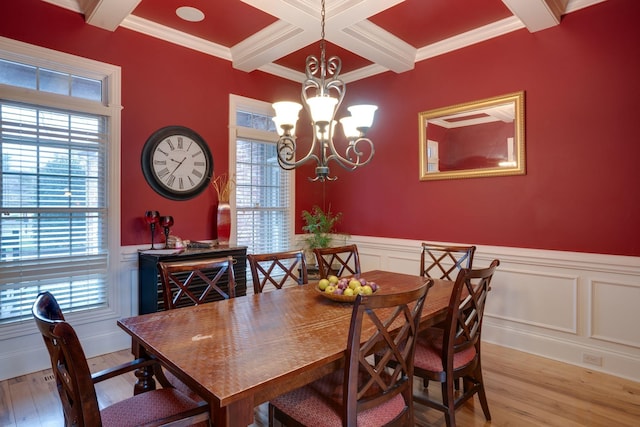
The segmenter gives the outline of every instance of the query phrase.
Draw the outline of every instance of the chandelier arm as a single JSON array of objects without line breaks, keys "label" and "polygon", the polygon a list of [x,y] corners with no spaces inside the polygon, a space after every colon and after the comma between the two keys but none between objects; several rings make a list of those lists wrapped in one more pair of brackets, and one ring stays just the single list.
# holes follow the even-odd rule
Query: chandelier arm
[{"label": "chandelier arm", "polygon": [[[346,150],[347,159],[351,158],[349,154],[351,152],[357,157],[357,161],[355,163],[357,167],[365,165],[369,163],[372,159],[375,153],[375,148],[372,141],[368,138],[364,137],[361,137],[350,143]],[[359,160],[364,156],[364,152],[358,148],[358,144],[364,145],[368,145],[369,149],[369,155],[367,159],[362,162]]]},{"label": "chandelier arm", "polygon": [[[346,170],[353,170],[361,166],[368,164],[372,159],[375,153],[375,149],[372,141],[367,138],[361,137],[350,143],[345,152],[345,156],[340,155],[336,150],[334,144],[329,144],[331,154],[326,158],[327,162],[333,160]],[[367,158],[363,160],[364,152],[358,149],[358,144],[368,144],[370,150]],[[352,160],[351,155],[356,157]]]},{"label": "chandelier arm", "polygon": [[320,164],[320,160],[316,154],[313,154],[317,143],[314,137],[313,141],[308,153],[302,158],[298,160],[294,160],[297,147],[295,137],[285,134],[278,139],[276,147],[279,166],[286,170],[292,170],[299,166],[312,160],[314,160]]}]

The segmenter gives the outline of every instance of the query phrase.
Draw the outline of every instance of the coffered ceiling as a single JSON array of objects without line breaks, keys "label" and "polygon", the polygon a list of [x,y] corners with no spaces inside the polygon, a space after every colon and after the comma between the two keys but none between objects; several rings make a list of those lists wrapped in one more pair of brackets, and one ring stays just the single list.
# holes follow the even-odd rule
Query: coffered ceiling
[{"label": "coffered ceiling", "polygon": [[[607,0],[326,0],[325,36],[328,56],[338,55],[343,61],[342,76],[345,83],[388,71],[401,73],[412,69],[417,62],[523,28],[535,32],[561,24],[563,15]],[[87,23],[112,32],[122,27],[231,61],[234,68],[248,72],[259,70],[296,81],[303,80],[305,57],[311,54],[318,56],[320,51],[321,25],[321,0],[43,0],[49,3],[81,13]],[[175,12],[181,7],[189,7],[186,14],[204,17],[198,23],[183,19]]]}]

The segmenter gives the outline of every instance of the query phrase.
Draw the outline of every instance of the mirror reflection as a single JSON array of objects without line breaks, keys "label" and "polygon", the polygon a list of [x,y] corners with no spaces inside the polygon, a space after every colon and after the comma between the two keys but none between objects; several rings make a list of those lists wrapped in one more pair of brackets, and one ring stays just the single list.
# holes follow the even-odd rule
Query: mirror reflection
[{"label": "mirror reflection", "polygon": [[425,180],[525,174],[524,119],[524,91],[515,93],[419,113],[420,135],[420,179]]}]

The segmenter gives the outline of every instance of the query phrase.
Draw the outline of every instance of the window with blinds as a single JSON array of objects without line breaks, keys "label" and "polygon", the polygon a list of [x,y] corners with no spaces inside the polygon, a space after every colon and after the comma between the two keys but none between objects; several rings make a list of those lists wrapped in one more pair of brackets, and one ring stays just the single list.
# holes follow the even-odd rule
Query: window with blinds
[{"label": "window with blinds", "polygon": [[[107,177],[108,117],[98,115],[0,99],[0,324],[31,318],[31,307],[38,293],[46,290],[53,292],[65,313],[105,306],[108,270],[107,207]],[[1,61],[0,68],[4,69],[2,84],[86,99],[102,98],[102,80],[89,79],[22,64]]]},{"label": "window with blinds", "polygon": [[268,114],[252,111],[236,111],[237,126],[236,153],[236,193],[235,197],[236,211],[236,232],[238,245],[247,245],[249,253],[269,253],[289,250],[292,239],[292,184],[293,174],[280,168],[277,161],[275,140],[277,136],[273,122]]}]

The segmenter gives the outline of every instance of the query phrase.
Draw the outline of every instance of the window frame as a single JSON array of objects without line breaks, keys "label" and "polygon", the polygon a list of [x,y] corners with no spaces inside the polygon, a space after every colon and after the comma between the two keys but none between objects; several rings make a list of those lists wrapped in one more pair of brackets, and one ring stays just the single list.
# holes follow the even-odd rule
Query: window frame
[{"label": "window frame", "polygon": [[[108,265],[105,294],[107,299],[107,305],[99,308],[65,313],[65,317],[78,325],[121,317],[119,264],[118,260],[120,251],[120,197],[121,97],[121,67],[33,45],[0,36],[0,59],[22,63],[93,79],[97,79],[103,82],[103,101],[99,102],[62,95],[0,84],[0,91],[3,100],[38,106],[44,108],[60,109],[104,116],[108,117],[106,129],[109,135],[105,166],[106,166],[107,195],[106,199],[108,208],[106,230]],[[20,337],[33,333],[33,322],[28,319],[0,325],[0,340]]]},{"label": "window frame", "polygon": [[[237,95],[230,94],[229,99],[229,171],[235,171],[237,159],[236,154],[238,137],[269,142],[276,144],[278,137],[277,132],[270,132],[242,127],[238,126],[236,120],[236,113],[238,109],[243,109],[254,113],[274,116],[275,112],[270,103]],[[296,241],[294,229],[295,215],[295,171],[291,171],[292,176],[289,182],[289,216],[291,220],[289,224],[289,249],[292,248]],[[230,196],[231,218],[237,218],[236,199],[235,190]],[[231,242],[237,242],[237,220],[232,221]]]}]

